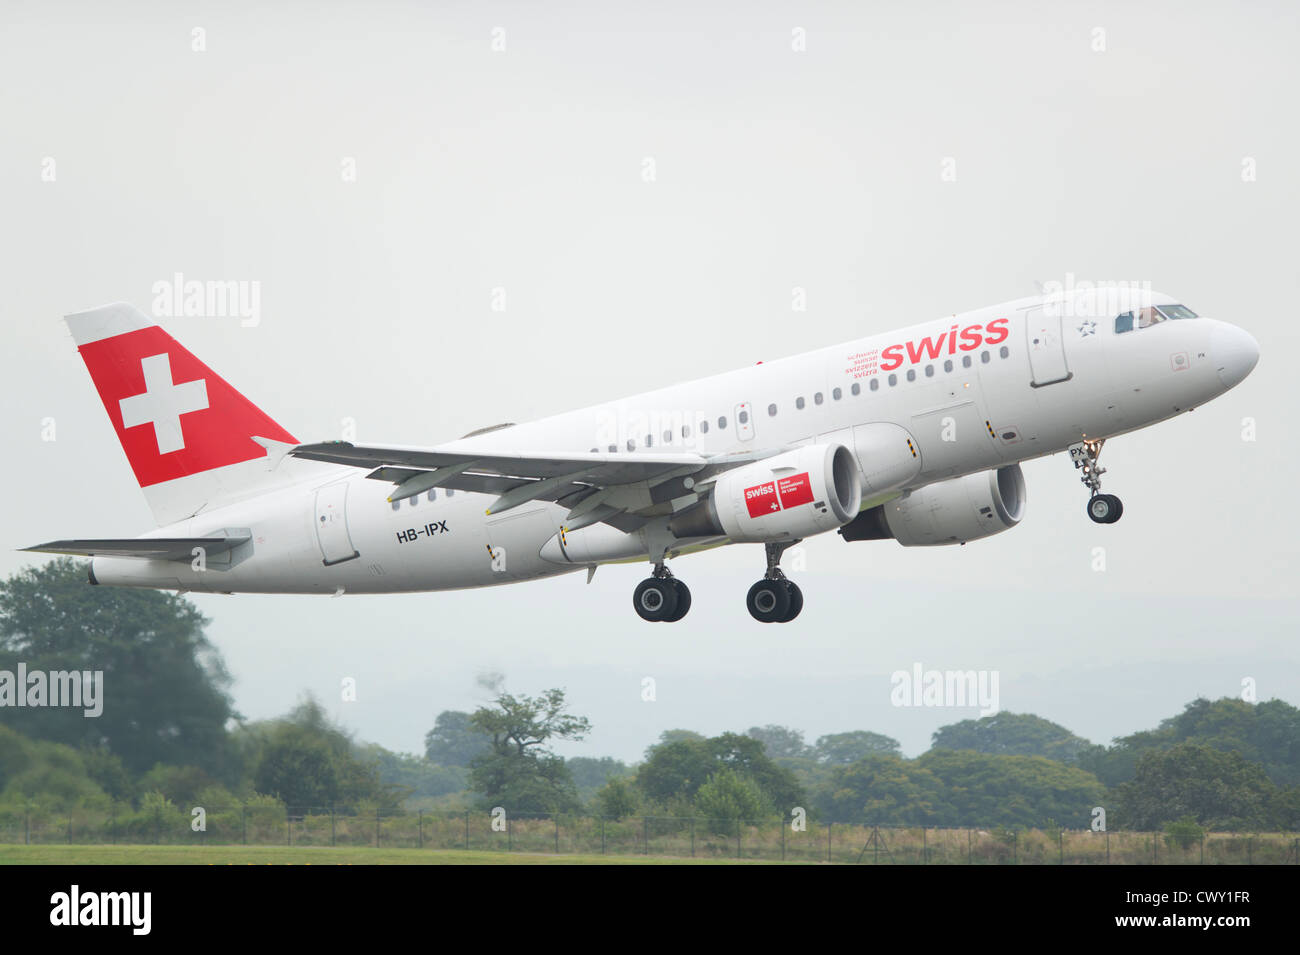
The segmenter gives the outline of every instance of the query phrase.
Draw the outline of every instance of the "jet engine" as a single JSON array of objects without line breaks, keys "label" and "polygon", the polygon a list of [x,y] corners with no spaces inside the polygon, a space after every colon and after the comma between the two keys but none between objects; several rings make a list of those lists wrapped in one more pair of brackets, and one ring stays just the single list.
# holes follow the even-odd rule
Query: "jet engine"
[{"label": "jet engine", "polygon": [[860,470],[852,453],[840,443],[805,446],[724,473],[715,481],[712,492],[705,501],[671,521],[668,529],[678,538],[725,536],[740,542],[776,542],[803,538],[839,527],[854,518],[860,507],[862,491]]},{"label": "jet engine", "polygon": [[997,534],[1018,524],[1024,513],[1026,498],[1024,477],[1018,464],[939,482],[865,511],[838,531],[848,541],[895,538],[903,546],[927,546],[963,543]]}]

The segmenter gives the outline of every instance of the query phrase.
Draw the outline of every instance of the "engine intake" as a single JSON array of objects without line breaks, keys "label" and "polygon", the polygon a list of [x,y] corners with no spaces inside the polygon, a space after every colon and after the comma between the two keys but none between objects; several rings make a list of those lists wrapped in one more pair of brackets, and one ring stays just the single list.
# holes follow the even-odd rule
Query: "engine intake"
[{"label": "engine intake", "polygon": [[806,537],[842,526],[858,513],[862,493],[861,476],[854,455],[840,443],[806,446],[728,471],[718,478],[708,499],[670,522],[669,529],[678,538],[725,536],[740,542],[773,542]]},{"label": "engine intake", "polygon": [[1023,516],[1026,502],[1025,483],[1019,464],[931,484],[903,497],[865,511],[838,531],[846,541],[894,539],[904,546],[930,546],[962,543],[994,535],[1015,526]]}]

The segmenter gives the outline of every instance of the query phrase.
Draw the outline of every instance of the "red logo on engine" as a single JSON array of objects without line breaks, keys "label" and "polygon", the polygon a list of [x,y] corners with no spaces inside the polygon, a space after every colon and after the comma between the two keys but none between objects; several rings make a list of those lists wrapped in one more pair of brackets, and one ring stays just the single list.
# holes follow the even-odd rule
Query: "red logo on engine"
[{"label": "red logo on engine", "polygon": [[776,486],[772,481],[745,489],[744,494],[749,516],[755,518],[780,510],[781,506],[776,493]]},{"label": "red logo on engine", "polygon": [[795,476],[778,479],[778,492],[783,508],[789,508],[812,502],[813,498],[809,474],[806,472]]}]

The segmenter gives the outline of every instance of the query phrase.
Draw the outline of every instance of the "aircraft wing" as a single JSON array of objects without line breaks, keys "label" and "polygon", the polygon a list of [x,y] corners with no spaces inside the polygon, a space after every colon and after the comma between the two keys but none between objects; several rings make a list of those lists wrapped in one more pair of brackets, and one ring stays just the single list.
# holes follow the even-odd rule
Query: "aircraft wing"
[{"label": "aircraft wing", "polygon": [[202,548],[208,557],[225,553],[250,540],[250,536],[232,536],[180,538],[80,539],[54,541],[22,549],[23,551],[86,556],[111,556],[188,562],[192,559],[194,548]]},{"label": "aircraft wing", "polygon": [[602,521],[626,531],[635,530],[652,517],[668,515],[699,500],[682,479],[691,478],[703,482],[708,476],[779,450],[710,457],[691,452],[572,453],[477,451],[471,448],[448,450],[401,447],[363,447],[340,441],[295,446],[286,453],[294,457],[373,469],[368,477],[397,485],[389,500],[396,502],[438,487],[499,495],[486,510],[490,514],[499,513],[533,500],[551,501],[570,508],[566,529],[570,531]]}]

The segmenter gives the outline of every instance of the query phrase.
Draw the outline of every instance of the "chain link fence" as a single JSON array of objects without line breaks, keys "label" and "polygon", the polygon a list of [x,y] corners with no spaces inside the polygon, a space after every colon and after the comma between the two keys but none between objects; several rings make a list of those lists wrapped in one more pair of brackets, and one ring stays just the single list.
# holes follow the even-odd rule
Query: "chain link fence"
[{"label": "chain link fence", "polygon": [[800,827],[787,820],[737,820],[652,816],[615,819],[596,816],[422,811],[372,811],[331,808],[286,809],[275,805],[180,808],[166,806],[129,810],[55,812],[38,809],[0,808],[0,844],[260,845],[369,847],[601,855],[630,855],[879,864],[1300,864],[1300,837],[1293,833],[1206,833],[1202,837],[1147,832],[1040,829],[964,829],[872,826],[808,821]]}]

